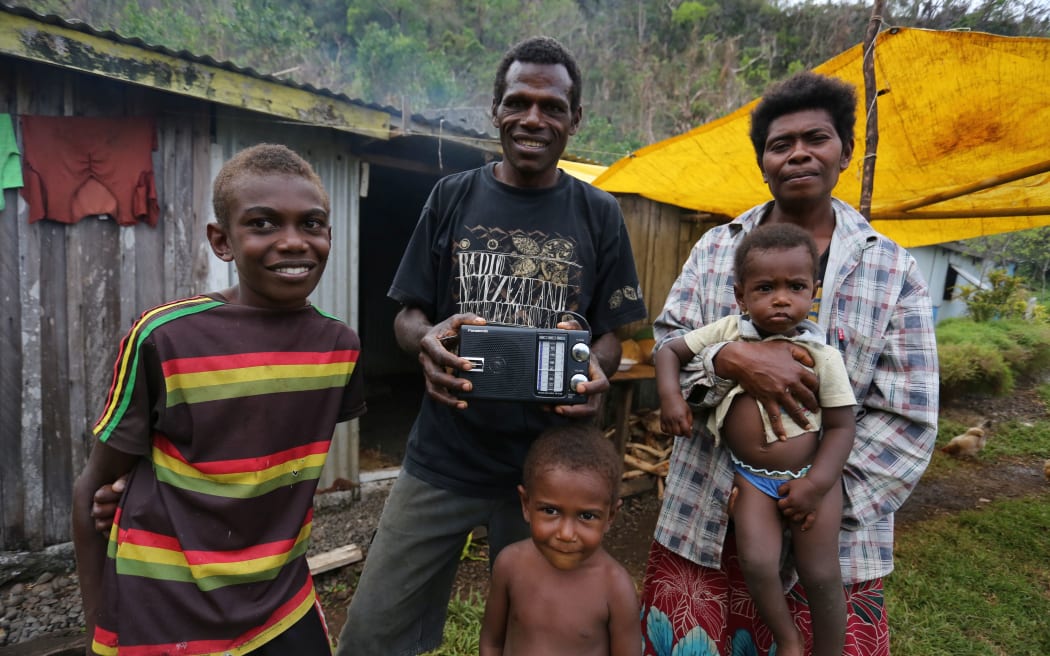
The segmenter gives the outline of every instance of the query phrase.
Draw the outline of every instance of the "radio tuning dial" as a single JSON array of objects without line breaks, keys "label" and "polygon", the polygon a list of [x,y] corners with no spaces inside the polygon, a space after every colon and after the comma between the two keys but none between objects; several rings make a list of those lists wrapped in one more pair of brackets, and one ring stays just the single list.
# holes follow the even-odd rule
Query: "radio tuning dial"
[{"label": "radio tuning dial", "polygon": [[571,377],[570,382],[570,388],[575,394],[578,384],[589,382],[587,376],[581,373],[577,373]]},{"label": "radio tuning dial", "polygon": [[588,345],[584,343],[577,343],[572,346],[571,353],[574,360],[578,362],[584,362],[590,359],[590,350]]}]

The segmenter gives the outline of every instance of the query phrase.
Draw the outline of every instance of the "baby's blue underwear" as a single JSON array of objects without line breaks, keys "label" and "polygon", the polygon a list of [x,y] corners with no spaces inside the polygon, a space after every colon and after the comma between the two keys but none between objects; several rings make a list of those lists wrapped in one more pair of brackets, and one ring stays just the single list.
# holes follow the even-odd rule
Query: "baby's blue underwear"
[{"label": "baby's blue underwear", "polygon": [[808,465],[798,472],[786,470],[782,471],[771,471],[763,469],[758,469],[747,464],[736,457],[734,453],[730,452],[731,459],[736,472],[742,476],[756,488],[772,498],[777,499],[781,498],[778,489],[785,481],[803,478],[812,465]]},{"label": "baby's blue underwear", "polygon": [[739,465],[734,463],[734,470],[758,490],[775,499],[781,498],[778,491],[779,487],[787,481],[783,479],[775,479],[759,475],[751,472]]}]

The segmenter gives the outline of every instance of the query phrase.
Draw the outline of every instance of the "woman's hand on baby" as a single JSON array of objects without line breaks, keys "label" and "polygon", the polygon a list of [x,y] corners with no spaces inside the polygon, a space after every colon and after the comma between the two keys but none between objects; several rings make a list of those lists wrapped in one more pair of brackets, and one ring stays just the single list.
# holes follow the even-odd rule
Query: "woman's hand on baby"
[{"label": "woman's hand on baby", "polygon": [[715,360],[716,372],[721,377],[734,380],[765,408],[774,432],[781,440],[787,437],[780,416],[780,408],[784,409],[799,426],[807,426],[806,408],[815,413],[819,408],[816,392],[819,384],[816,375],[804,367],[813,367],[813,358],[805,348],[785,340],[773,340],[766,342],[731,342],[721,350]]}]

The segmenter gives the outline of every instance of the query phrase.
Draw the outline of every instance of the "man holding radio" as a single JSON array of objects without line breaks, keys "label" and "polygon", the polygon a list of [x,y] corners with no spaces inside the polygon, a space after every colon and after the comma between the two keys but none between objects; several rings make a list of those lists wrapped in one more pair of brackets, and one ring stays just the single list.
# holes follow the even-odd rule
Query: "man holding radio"
[{"label": "man holding radio", "polygon": [[[522,41],[505,54],[496,74],[492,107],[492,122],[499,130],[504,160],[440,180],[430,195],[388,294],[403,305],[393,326],[401,348],[419,355],[427,391],[409,438],[402,471],[389,496],[339,640],[337,654],[363,656],[420,654],[440,646],[448,602],[462,548],[470,532],[480,524],[489,527],[490,563],[504,546],[529,536],[516,491],[525,454],[538,433],[552,425],[592,419],[621,355],[615,328],[646,318],[627,232],[615,198],[560,171],[556,165],[582,118],[580,73],[572,55],[553,39],[542,37]],[[461,326],[487,323],[549,329],[590,329],[591,335],[587,381],[573,386],[587,403],[550,406],[534,400],[497,401],[471,398],[470,361],[452,352]],[[507,377],[537,376],[531,362],[524,371],[505,371]],[[532,339],[525,330],[509,339]],[[565,321],[576,314],[586,321]]]}]

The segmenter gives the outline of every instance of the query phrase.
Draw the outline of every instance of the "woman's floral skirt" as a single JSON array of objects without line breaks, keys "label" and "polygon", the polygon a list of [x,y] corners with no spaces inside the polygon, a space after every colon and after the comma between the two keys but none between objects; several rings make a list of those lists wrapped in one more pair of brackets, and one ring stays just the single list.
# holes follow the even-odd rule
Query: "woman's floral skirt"
[{"label": "woman's floral skirt", "polygon": [[[641,618],[645,656],[775,656],[776,651],[771,632],[765,627],[749,594],[738,562],[735,541],[731,532],[723,551],[723,570],[702,567],[677,555],[654,541],[650,553],[643,589]],[[844,656],[889,656],[889,638],[881,579],[846,586],[847,604],[847,632]],[[787,601],[798,628],[805,638],[807,651],[811,648],[812,630],[808,603],[800,585],[796,585],[787,595]]]}]

